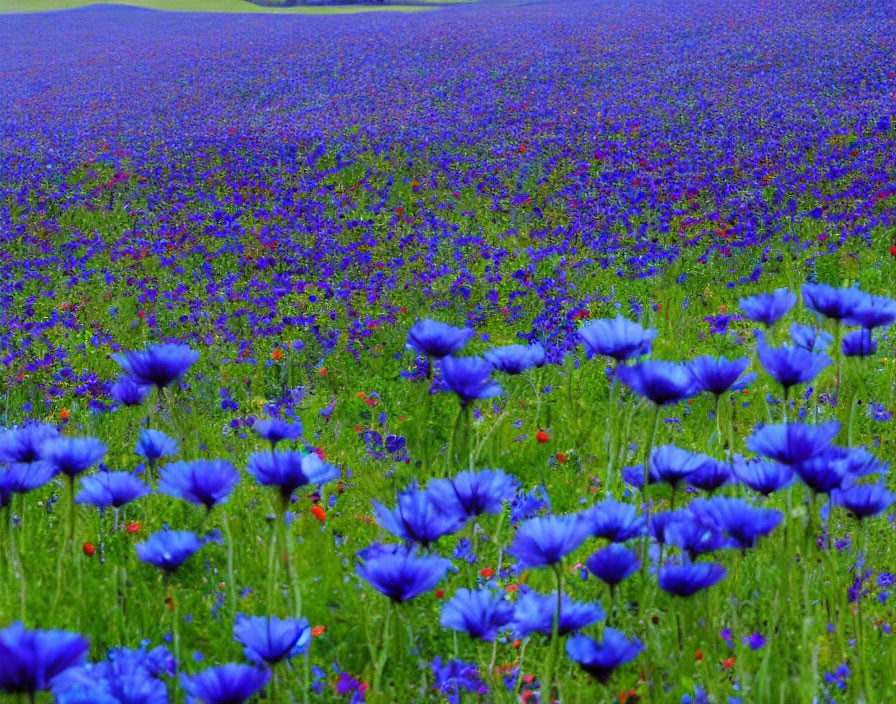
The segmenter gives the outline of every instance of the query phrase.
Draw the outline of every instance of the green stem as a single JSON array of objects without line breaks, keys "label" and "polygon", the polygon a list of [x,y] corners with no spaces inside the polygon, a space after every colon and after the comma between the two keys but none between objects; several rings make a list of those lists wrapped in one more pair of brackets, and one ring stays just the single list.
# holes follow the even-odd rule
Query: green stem
[{"label": "green stem", "polygon": [[267,577],[267,605],[269,613],[274,614],[277,610],[274,601],[274,597],[276,577],[276,547],[278,530],[276,522],[272,526],[269,547]]},{"label": "green stem", "polygon": [[75,539],[76,525],[76,508],[75,499],[74,476],[69,476],[68,479],[68,540],[68,547],[72,560],[76,559]]},{"label": "green stem", "polygon": [[551,639],[544,675],[541,682],[543,696],[539,697],[542,702],[552,702],[552,692],[554,688],[555,673],[560,641],[559,632],[560,614],[563,591],[563,582],[562,567],[559,563],[554,565],[554,569],[557,586],[557,600],[556,609],[553,616]]},{"label": "green stem", "polygon": [[606,481],[604,488],[605,495],[609,495],[612,486],[614,462],[615,442],[615,421],[616,412],[617,380],[614,368],[613,376],[611,380],[607,418],[606,444],[608,451],[608,459]]},{"label": "green stem", "polygon": [[228,614],[231,620],[236,612],[236,592],[234,580],[234,551],[232,535],[229,526],[229,522],[226,510],[222,511],[222,522],[224,530],[224,535],[227,545],[227,577],[228,599]]},{"label": "green stem", "polygon": [[650,438],[645,448],[643,468],[644,476],[644,482],[642,490],[642,495],[644,503],[644,507],[645,517],[649,517],[649,505],[647,499],[647,490],[649,483],[649,465],[651,453],[656,440],[658,430],[661,406],[655,403],[654,408],[654,416]]},{"label": "green stem", "polygon": [[848,447],[853,447],[853,428],[858,389],[854,389],[850,402],[848,421]]},{"label": "green stem", "polygon": [[284,544],[287,569],[287,574],[290,581],[293,603],[293,616],[298,619],[301,615],[302,603],[301,587],[299,581],[295,563],[293,551],[292,528],[292,523],[287,524],[286,519],[286,504],[284,504],[277,519],[282,532],[282,539]]},{"label": "green stem", "polygon": [[466,404],[461,402],[456,415],[447,450],[444,475],[446,477],[450,476],[451,472],[451,466],[454,461],[454,446]]},{"label": "green stem", "polygon": [[372,685],[372,693],[374,697],[374,701],[381,701],[385,699],[384,693],[381,690],[382,673],[384,669],[389,652],[390,630],[391,621],[393,606],[390,599],[387,606],[387,610],[383,632],[383,638],[380,647],[377,660],[374,664],[375,667]]}]

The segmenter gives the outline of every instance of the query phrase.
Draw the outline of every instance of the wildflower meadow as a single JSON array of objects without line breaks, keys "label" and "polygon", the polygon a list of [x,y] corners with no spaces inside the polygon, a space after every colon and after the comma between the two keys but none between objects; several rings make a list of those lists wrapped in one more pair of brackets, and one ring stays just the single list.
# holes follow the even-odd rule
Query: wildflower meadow
[{"label": "wildflower meadow", "polygon": [[396,11],[278,14],[164,12],[114,5],[1,16],[0,131],[0,701],[21,704],[624,703],[679,704],[875,704],[896,701],[896,638],[890,593],[896,586],[896,481],[892,477],[896,375],[896,14],[885,0],[479,1]]}]

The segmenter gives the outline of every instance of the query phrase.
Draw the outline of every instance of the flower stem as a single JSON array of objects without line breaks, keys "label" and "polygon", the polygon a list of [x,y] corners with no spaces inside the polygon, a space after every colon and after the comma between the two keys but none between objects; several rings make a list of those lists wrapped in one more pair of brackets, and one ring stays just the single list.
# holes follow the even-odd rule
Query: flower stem
[{"label": "flower stem", "polygon": [[557,603],[553,618],[551,640],[544,675],[541,682],[541,689],[543,696],[539,697],[539,701],[550,702],[554,685],[557,656],[558,656],[560,639],[559,634],[560,613],[562,601],[563,587],[563,580],[562,569],[559,563],[554,565],[554,569],[557,585]]}]

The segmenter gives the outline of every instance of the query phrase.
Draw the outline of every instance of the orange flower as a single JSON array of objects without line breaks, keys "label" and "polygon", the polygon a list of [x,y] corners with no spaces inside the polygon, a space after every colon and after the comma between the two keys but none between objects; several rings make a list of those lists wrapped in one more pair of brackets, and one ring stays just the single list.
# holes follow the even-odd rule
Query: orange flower
[{"label": "orange flower", "polygon": [[482,577],[487,579],[491,577],[494,571],[492,567],[487,567],[482,569],[479,572]]},{"label": "orange flower", "polygon": [[69,411],[65,408],[64,408],[59,412],[59,417],[61,421],[66,421],[69,419],[70,415]]},{"label": "orange flower", "polygon": [[271,359],[278,361],[284,358],[284,352],[278,349],[273,350],[270,355]]},{"label": "orange flower", "polygon": [[309,510],[320,522],[324,523],[326,520],[326,513],[324,509],[319,505],[315,505]]},{"label": "orange flower", "polygon": [[519,586],[517,585],[511,585],[507,587],[505,591],[508,593],[512,593],[516,592],[519,588]]},{"label": "orange flower", "polygon": [[364,399],[366,398],[366,394],[363,392],[359,391],[356,395],[358,399]]},{"label": "orange flower", "polygon": [[564,463],[568,460],[565,454],[559,451],[556,455],[556,460],[560,463]]},{"label": "orange flower", "polygon": [[704,656],[703,655],[703,651],[698,649],[696,652],[695,657],[697,661],[702,661]]},{"label": "orange flower", "polygon": [[549,441],[549,436],[547,432],[539,430],[536,434],[536,440],[540,443],[545,443]]},{"label": "orange flower", "polygon": [[319,369],[317,373],[321,377],[326,375],[328,370],[324,366],[324,368]]},{"label": "orange flower", "polygon": [[134,521],[132,521],[127,524],[126,529],[127,533],[135,533],[139,531],[141,527],[140,524]]},{"label": "orange flower", "polygon": [[312,628],[312,636],[317,637],[323,634],[327,630],[327,626],[316,626]]},{"label": "orange flower", "polygon": [[632,689],[627,691],[619,693],[617,696],[618,701],[622,704],[624,704],[631,698],[637,696],[637,690]]},{"label": "orange flower", "polygon": [[735,662],[735,658],[734,657],[730,657],[722,662],[722,666],[726,669],[730,669],[734,667]]}]

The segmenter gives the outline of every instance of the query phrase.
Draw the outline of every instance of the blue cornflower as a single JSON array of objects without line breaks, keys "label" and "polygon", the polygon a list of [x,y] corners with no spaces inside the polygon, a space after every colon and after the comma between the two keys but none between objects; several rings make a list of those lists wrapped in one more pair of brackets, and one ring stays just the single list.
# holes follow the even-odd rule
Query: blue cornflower
[{"label": "blue cornflower", "polygon": [[732,464],[732,471],[735,477],[749,488],[766,497],[772,493],[788,486],[793,480],[794,475],[792,467],[776,462],[755,458],[748,460],[739,455],[735,455]]},{"label": "blue cornflower", "polygon": [[256,453],[250,456],[247,471],[261,485],[278,487],[285,506],[289,501],[292,494],[298,487],[308,485],[319,485],[338,478],[341,473],[339,469],[326,463],[315,453],[307,453],[296,451],[277,451],[271,452]]},{"label": "blue cornflower", "polygon": [[[557,592],[542,594],[529,590],[520,594],[515,606],[513,619],[511,626],[517,638],[523,638],[535,632],[539,632],[551,636],[553,632],[554,619],[557,612],[558,602]],[[560,599],[558,635],[562,636],[590,625],[604,619],[606,615],[599,602],[585,603],[572,600],[566,593],[562,593]]]},{"label": "blue cornflower", "polygon": [[652,329],[644,329],[637,323],[628,320],[620,315],[613,319],[603,319],[594,321],[578,329],[578,335],[587,350],[589,356],[607,356],[621,362],[645,355],[650,353],[652,341],[657,337],[657,331]]},{"label": "blue cornflower", "polygon": [[410,490],[399,493],[396,508],[390,509],[375,500],[372,501],[379,525],[402,540],[420,543],[424,547],[444,536],[454,532],[462,527],[467,518],[465,513],[443,513],[433,501],[427,491],[419,490],[414,486]]},{"label": "blue cornflower", "polygon": [[514,605],[504,599],[502,592],[489,589],[474,591],[464,588],[456,590],[453,597],[443,605],[440,622],[441,627],[468,633],[472,638],[488,641],[494,641],[499,631],[509,624],[514,616]]},{"label": "blue cornflower", "polygon": [[177,462],[166,465],[160,472],[159,492],[172,497],[203,505],[208,512],[216,505],[227,501],[228,496],[239,481],[240,475],[230,462],[223,460],[196,460],[191,462]]},{"label": "blue cornflower", "polygon": [[873,338],[869,329],[851,331],[842,338],[841,346],[844,356],[851,357],[865,357],[873,355],[877,352],[878,346],[877,340]]},{"label": "blue cornflower", "polygon": [[639,569],[639,559],[633,551],[618,543],[613,543],[608,546],[596,552],[587,559],[585,564],[589,572],[612,587],[621,582]]},{"label": "blue cornflower", "polygon": [[30,463],[42,459],[48,441],[58,438],[58,432],[55,427],[39,423],[29,423],[19,427],[0,431],[0,463],[8,464],[21,463]]},{"label": "blue cornflower", "polygon": [[652,360],[648,360],[637,365],[619,367],[618,374],[620,381],[638,394],[647,398],[657,405],[676,403],[695,394],[699,391],[698,383],[686,366],[670,362]]},{"label": "blue cornflower", "polygon": [[806,306],[810,309],[827,318],[839,321],[850,317],[853,312],[864,300],[867,295],[858,289],[852,288],[845,288],[837,289],[825,284],[815,284],[807,283],[802,286],[802,293]]},{"label": "blue cornflower", "polygon": [[234,628],[234,637],[244,648],[246,658],[252,662],[259,663],[263,661],[270,665],[306,652],[311,642],[312,634],[307,618],[293,619],[280,619],[274,616],[262,617],[249,617],[239,613],[236,618]]},{"label": "blue cornflower", "polygon": [[685,510],[665,513],[667,519],[662,522],[662,542],[677,546],[686,553],[689,559],[693,561],[701,555],[726,548],[725,538],[720,527],[713,521],[705,515],[686,509]]},{"label": "blue cornflower", "polygon": [[52,680],[68,669],[85,662],[90,643],[79,634],[56,630],[26,630],[22,622],[16,622],[0,631],[0,690],[8,694],[27,693],[49,690]]},{"label": "blue cornflower", "polygon": [[668,483],[674,489],[684,480],[689,478],[691,474],[702,468],[704,464],[714,461],[710,456],[688,451],[673,445],[665,445],[652,450],[648,467],[650,471],[649,479],[651,483]]},{"label": "blue cornflower", "polygon": [[521,524],[507,552],[518,560],[522,568],[534,568],[554,565],[562,560],[564,556],[579,547],[589,535],[588,522],[578,515],[548,515],[529,519]]},{"label": "blue cornflower", "polygon": [[43,486],[55,476],[55,467],[44,461],[14,463],[5,468],[0,468],[0,509],[8,504],[12,494],[19,493],[23,494]]},{"label": "blue cornflower", "polygon": [[622,665],[636,658],[645,647],[637,639],[629,640],[621,631],[608,627],[603,630],[602,639],[599,643],[581,634],[575,635],[566,642],[566,654],[585,671],[601,683],[606,683],[613,672]]},{"label": "blue cornflower", "polygon": [[745,358],[734,360],[728,360],[724,357],[715,358],[707,354],[691,361],[688,366],[703,391],[718,396],[729,391],[740,391],[756,379],[756,374],[741,376],[749,365],[749,359]]},{"label": "blue cornflower", "polygon": [[198,352],[192,351],[188,345],[180,343],[166,343],[150,345],[145,349],[111,356],[137,384],[154,385],[160,389],[166,387],[181,377],[199,358]]},{"label": "blue cornflower", "polygon": [[687,482],[692,486],[712,494],[717,489],[729,482],[732,476],[730,465],[726,462],[710,457],[699,467],[687,476]]},{"label": "blue cornflower", "polygon": [[448,324],[428,319],[422,319],[409,329],[407,344],[421,355],[437,359],[441,359],[463,348],[467,341],[475,334],[474,330],[467,328],[462,329]]},{"label": "blue cornflower", "polygon": [[721,530],[733,540],[734,546],[743,550],[754,547],[758,537],[768,535],[781,521],[783,517],[780,511],[768,508],[761,508],[750,505],[743,499],[727,497],[715,497],[711,499],[695,499],[688,507],[693,514],[705,517],[718,525]]},{"label": "blue cornflower", "polygon": [[187,694],[206,704],[242,704],[250,699],[270,681],[271,673],[269,669],[242,664],[226,664],[222,666],[210,668],[192,677],[182,673],[180,677],[181,685]]},{"label": "blue cornflower", "polygon": [[543,366],[545,362],[545,349],[539,342],[531,345],[514,344],[489,350],[482,355],[499,371],[511,375],[520,374],[530,368],[535,368]]},{"label": "blue cornflower", "polygon": [[450,560],[434,556],[417,556],[416,550],[399,548],[394,551],[380,551],[372,556],[368,556],[363,565],[359,563],[356,567],[357,574],[377,590],[395,602],[407,601],[435,587],[452,565]]},{"label": "blue cornflower", "polygon": [[803,482],[807,486],[815,493],[827,494],[836,489],[849,486],[854,476],[851,463],[842,448],[831,448],[820,454],[794,464],[794,471]]},{"label": "blue cornflower", "polygon": [[145,429],[141,428],[139,432],[139,438],[135,448],[135,454],[144,458],[153,466],[162,457],[175,455],[178,451],[178,446],[177,441],[160,431],[151,429]]},{"label": "blue cornflower", "polygon": [[[110,700],[112,704],[168,704],[167,686],[159,677],[172,671],[175,665],[173,656],[164,648],[158,647],[151,650],[119,648],[109,651],[108,660],[96,663],[89,663],[72,668],[53,680],[53,692],[59,703],[100,704]],[[92,692],[98,697],[94,702],[83,698],[84,692]]]},{"label": "blue cornflower", "polygon": [[740,309],[747,318],[761,323],[767,327],[771,327],[797,304],[797,296],[787,288],[780,288],[770,293],[763,293],[740,299],[739,304]]},{"label": "blue cornflower", "polygon": [[500,513],[504,508],[504,502],[514,500],[516,493],[517,481],[513,476],[494,470],[483,470],[478,472],[464,471],[451,478],[432,480],[427,486],[427,492],[433,504],[444,514],[471,517],[487,513],[491,514]]},{"label": "blue cornflower", "polygon": [[65,474],[71,480],[79,474],[87,470],[93,465],[101,460],[106,453],[108,447],[95,438],[73,438],[61,436],[46,442],[42,449],[43,458],[54,467],[54,472]]},{"label": "blue cornflower", "polygon": [[884,297],[866,295],[852,311],[845,321],[848,324],[861,326],[867,330],[890,325],[896,320],[896,300]]},{"label": "blue cornflower", "polygon": [[726,576],[727,572],[723,566],[715,563],[696,562],[679,565],[665,565],[660,568],[658,580],[660,588],[671,594],[679,596],[690,596],[717,583]]},{"label": "blue cornflower", "polygon": [[125,406],[137,406],[141,404],[151,389],[153,385],[142,383],[127,375],[122,375],[117,380],[110,389],[111,397],[115,402]]},{"label": "blue cornflower", "polygon": [[202,543],[194,533],[187,531],[172,531],[166,530],[154,533],[143,543],[136,544],[136,550],[140,560],[151,564],[168,572],[172,572],[202,547]]},{"label": "blue cornflower", "polygon": [[441,358],[441,367],[444,380],[448,389],[457,395],[462,405],[466,406],[471,400],[492,398],[504,393],[501,387],[492,380],[491,376],[493,369],[492,365],[484,359],[479,357],[469,357],[457,358],[449,355]]},{"label": "blue cornflower", "polygon": [[785,345],[779,348],[769,348],[761,340],[758,346],[758,356],[766,372],[782,385],[786,393],[793,385],[811,382],[823,368],[831,364],[833,360],[825,354],[810,352],[800,347]]},{"label": "blue cornflower", "polygon": [[583,512],[582,516],[592,536],[602,538],[621,543],[644,534],[646,523],[644,518],[634,505],[620,502],[610,498],[595,505]]},{"label": "blue cornflower", "polygon": [[81,484],[82,488],[75,499],[77,503],[89,504],[101,509],[111,506],[118,508],[138,498],[148,495],[151,491],[140,479],[128,472],[110,472],[105,471],[83,478]]},{"label": "blue cornflower", "polygon": [[792,465],[823,453],[840,429],[840,422],[833,421],[817,425],[797,423],[765,425],[746,440],[746,445],[749,450],[774,461],[788,465]]},{"label": "blue cornflower", "polygon": [[826,332],[818,328],[807,326],[795,322],[791,324],[789,331],[791,338],[796,346],[811,352],[819,352],[823,351],[829,347],[833,341],[833,336]]},{"label": "blue cornflower", "polygon": [[883,484],[871,484],[869,485],[856,485],[843,489],[834,490],[831,496],[834,504],[842,506],[855,515],[858,520],[877,515],[888,509],[896,500],[896,494],[889,492]]},{"label": "blue cornflower", "polygon": [[253,430],[270,443],[272,451],[281,440],[293,440],[301,437],[303,430],[302,422],[288,422],[278,419],[261,419],[255,421],[252,427]]}]

